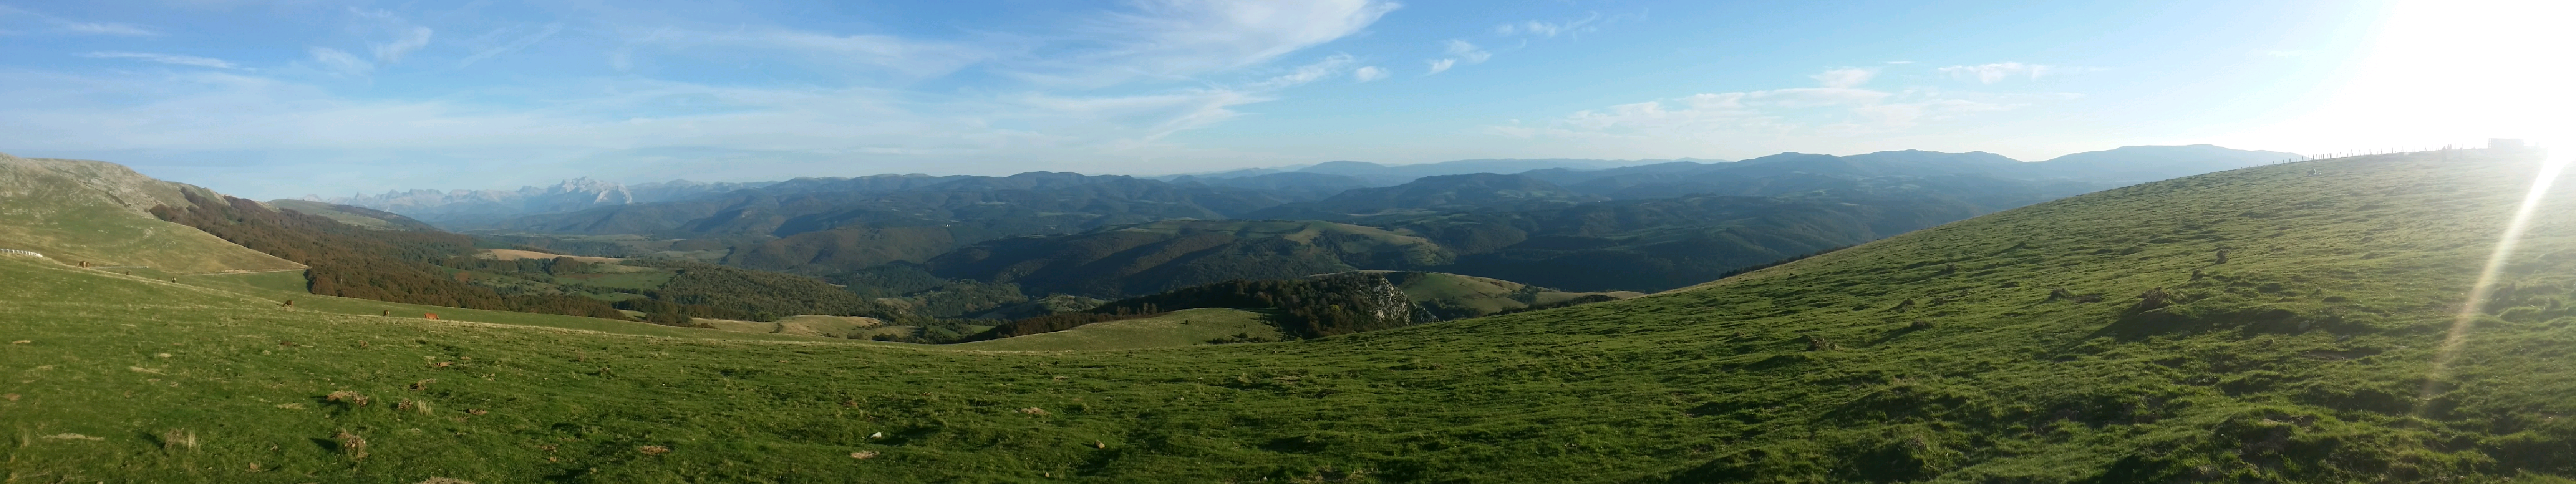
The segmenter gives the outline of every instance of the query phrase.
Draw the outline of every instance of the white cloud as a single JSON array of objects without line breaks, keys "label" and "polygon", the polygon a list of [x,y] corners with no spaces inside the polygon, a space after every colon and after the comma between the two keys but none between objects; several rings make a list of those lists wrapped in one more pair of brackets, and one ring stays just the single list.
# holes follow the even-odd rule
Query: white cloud
[{"label": "white cloud", "polygon": [[314,46],[308,48],[309,53],[316,62],[320,64],[327,70],[341,75],[362,76],[371,73],[375,67],[373,63],[341,50],[325,47]]},{"label": "white cloud", "polygon": [[[276,153],[274,161],[254,164],[269,173],[204,174],[251,185],[278,185],[293,168],[347,173],[391,169],[434,179],[480,183],[476,170],[528,164],[568,164],[561,170],[590,169],[621,160],[670,160],[670,170],[684,170],[691,159],[775,165],[761,176],[811,176],[816,166],[847,166],[851,160],[938,164],[959,173],[981,165],[1047,163],[1050,169],[1144,169],[1153,161],[1278,159],[1269,153],[1222,153],[1167,142],[1173,134],[1239,118],[1245,105],[1275,100],[1283,90],[1348,76],[1358,83],[1390,77],[1384,66],[1364,66],[1350,54],[1300,55],[1296,53],[1358,32],[1398,6],[1383,0],[1260,1],[1134,0],[1113,12],[1069,18],[1064,29],[942,38],[808,31],[718,20],[608,23],[607,58],[628,75],[470,89],[430,97],[354,98],[308,78],[258,76],[220,59],[119,52],[92,55],[237,69],[233,71],[163,70],[156,75],[111,76],[0,68],[0,99],[40,100],[0,104],[0,146],[42,146],[47,150],[162,150],[164,154]],[[301,67],[348,78],[391,72],[400,61],[455,61],[462,67],[557,43],[580,28],[530,24],[466,34],[442,24],[415,25],[386,10],[352,10],[356,42],[311,44]],[[703,66],[655,57],[698,56],[723,62],[804,69],[802,78],[772,86],[722,86],[652,79],[657,67]],[[913,89],[921,80],[976,68],[1027,84],[934,91]],[[34,119],[77,121],[87,126],[47,125]],[[1451,52],[1483,60],[1482,48]],[[383,184],[349,174],[335,180]],[[693,158],[688,149],[723,153]]]},{"label": "white cloud", "polygon": [[1313,63],[1293,68],[1290,72],[1244,85],[1242,89],[1254,91],[1266,91],[1306,84],[1348,71],[1350,65],[1356,62],[1354,57],[1347,54],[1335,54]]},{"label": "white cloud", "polygon": [[[562,31],[564,26],[562,23],[550,23],[532,33],[520,36],[508,42],[477,49],[474,53],[458,61],[458,67],[469,66],[480,61],[526,48],[546,39]],[[501,29],[485,35],[483,39],[491,39],[515,29]]]},{"label": "white cloud", "polygon": [[1425,75],[1441,73],[1461,63],[1470,64],[1480,63],[1490,59],[1492,55],[1489,51],[1480,48],[1471,43],[1458,39],[1449,39],[1443,43],[1444,47],[1444,54],[1450,56],[1445,58],[1429,60],[1429,70]]},{"label": "white cloud", "polygon": [[1865,84],[1878,73],[1876,69],[1862,68],[1842,68],[1830,70],[1811,76],[1825,87],[1832,88],[1850,88]]},{"label": "white cloud", "polygon": [[1082,20],[1063,35],[1074,48],[1047,47],[1007,61],[1001,71],[1034,82],[1085,87],[1105,86],[1137,79],[1183,80],[1206,74],[1228,71],[1264,63],[1283,55],[1354,34],[1400,6],[1383,0],[1131,0],[1126,10]]},{"label": "white cloud", "polygon": [[131,24],[108,22],[89,22],[72,20],[24,9],[0,5],[0,18],[11,17],[27,17],[49,26],[53,32],[92,35],[136,36],[146,37],[163,35],[162,33],[146,27]]},{"label": "white cloud", "polygon": [[1975,80],[1985,84],[1993,84],[2014,77],[2020,76],[2035,80],[2058,69],[2050,66],[2014,62],[2002,62],[1970,66],[1964,65],[1943,67],[1938,70],[1953,77],[1965,80]]},{"label": "white cloud", "polygon": [[65,22],[58,25],[62,30],[75,33],[105,35],[132,36],[158,36],[163,34],[147,28],[129,24],[113,23],[78,22]]},{"label": "white cloud", "polygon": [[1388,77],[1389,73],[1384,69],[1374,66],[1364,66],[1353,71],[1352,75],[1356,82],[1368,82]]},{"label": "white cloud", "polygon": [[128,52],[112,52],[94,52],[79,54],[81,57],[111,59],[134,59],[167,64],[224,69],[233,69],[238,66],[220,59],[182,55]]},{"label": "white cloud", "polygon": [[721,58],[739,58],[745,55],[787,55],[782,61],[826,72],[851,73],[885,73],[914,78],[934,77],[951,73],[970,65],[991,60],[1002,54],[995,48],[950,42],[915,40],[886,35],[845,35],[774,28],[755,28],[722,31],[658,30],[636,41],[638,45],[658,47],[670,52]]},{"label": "white cloud", "polygon": [[1461,59],[1466,63],[1471,64],[1480,63],[1490,59],[1491,53],[1476,46],[1471,43],[1458,39],[1450,39],[1445,44],[1445,54]]},{"label": "white cloud", "polygon": [[1774,139],[1784,136],[1850,137],[1894,133],[1937,121],[1979,113],[2009,110],[2037,103],[2070,99],[2071,94],[2011,94],[1951,93],[1919,89],[1888,91],[1856,88],[1875,73],[1866,69],[1834,69],[1812,76],[1827,87],[1710,93],[1610,106],[1602,109],[1581,111],[1538,125],[1514,124],[1488,127],[1496,132],[1519,137],[1664,139],[1714,142],[1732,140]]},{"label": "white cloud", "polygon": [[407,54],[428,45],[433,34],[432,28],[413,26],[398,33],[392,42],[370,44],[371,50],[378,63],[390,64],[398,62]]},{"label": "white cloud", "polygon": [[1570,34],[1591,32],[1597,30],[1596,23],[1603,19],[1602,15],[1596,12],[1582,19],[1560,22],[1551,22],[1532,20],[1515,23],[1498,24],[1493,30],[1498,36],[1527,35],[1552,38],[1562,34]]}]

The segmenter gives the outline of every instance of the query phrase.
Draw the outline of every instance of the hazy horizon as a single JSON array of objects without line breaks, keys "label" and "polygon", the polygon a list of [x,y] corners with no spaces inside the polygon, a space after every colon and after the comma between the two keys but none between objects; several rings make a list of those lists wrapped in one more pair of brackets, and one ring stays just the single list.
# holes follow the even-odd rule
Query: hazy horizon
[{"label": "hazy horizon", "polygon": [[1,3],[1,90],[0,153],[116,161],[155,176],[259,198],[430,188],[479,189],[546,185],[562,179],[740,181],[893,173],[996,175],[1040,170],[1149,175],[1352,160],[1397,165],[1484,158],[1741,159],[1781,152],[1851,154],[1890,150],[1988,151],[2027,161],[2121,146],[2205,144],[2296,153],[2419,147],[2555,134],[2548,105],[2565,104],[2549,64],[2527,61],[2567,49],[2542,37],[2549,16],[2509,2],[2180,2],[2116,5],[1867,2],[1824,6],[1649,1],[1458,3],[1339,0],[1235,2],[1160,0],[852,5],[802,0],[601,4],[566,2],[249,2],[176,0],[62,4]]}]

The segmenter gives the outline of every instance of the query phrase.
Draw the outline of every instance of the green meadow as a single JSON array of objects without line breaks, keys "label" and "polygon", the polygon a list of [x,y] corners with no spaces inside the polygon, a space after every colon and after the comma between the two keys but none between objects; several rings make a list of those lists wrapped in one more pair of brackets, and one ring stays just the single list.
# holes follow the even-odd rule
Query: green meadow
[{"label": "green meadow", "polygon": [[[896,344],[415,306],[296,294],[274,274],[148,279],[26,258],[0,256],[0,409],[6,482],[518,483],[843,482],[2561,482],[2576,471],[2576,403],[2576,365],[2576,225],[2567,189],[2549,199],[2488,302],[2463,301],[2532,176],[2534,160],[2463,153],[2349,158],[2267,166],[2124,187],[1962,221],[1650,297],[1290,342],[1090,350],[1141,336],[1104,335],[1054,346]],[[2458,314],[2470,315],[2457,346],[2443,344]]]}]

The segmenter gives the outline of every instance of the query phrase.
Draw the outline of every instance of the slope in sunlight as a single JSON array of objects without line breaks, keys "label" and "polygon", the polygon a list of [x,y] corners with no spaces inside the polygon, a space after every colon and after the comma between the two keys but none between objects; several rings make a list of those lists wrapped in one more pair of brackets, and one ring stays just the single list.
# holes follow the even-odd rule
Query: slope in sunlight
[{"label": "slope in sunlight", "polygon": [[828,341],[709,341],[304,312],[203,290],[0,258],[0,275],[27,287],[0,297],[1,357],[5,420],[20,437],[10,467],[54,481],[196,481],[751,482],[1732,482],[2565,481],[2576,442],[2569,350],[2576,342],[2576,206],[2565,189],[2550,198],[2492,300],[2479,302],[2448,372],[2427,373],[2456,309],[2534,170],[2530,159],[2450,151],[2273,165],[2133,186],[1970,219],[1656,296],[1290,342],[1141,350],[1010,353]]},{"label": "slope in sunlight", "polygon": [[0,248],[36,252],[69,265],[87,262],[93,266],[119,266],[175,274],[301,269],[302,265],[254,251],[191,228],[155,218],[146,211],[158,205],[186,206],[185,192],[213,196],[213,192],[197,187],[152,179],[116,164],[85,160],[31,159],[0,154]]}]

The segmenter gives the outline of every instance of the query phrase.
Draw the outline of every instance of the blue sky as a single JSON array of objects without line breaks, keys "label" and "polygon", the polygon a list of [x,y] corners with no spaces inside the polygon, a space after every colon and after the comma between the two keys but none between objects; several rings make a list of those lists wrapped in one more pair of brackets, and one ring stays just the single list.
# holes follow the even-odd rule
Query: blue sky
[{"label": "blue sky", "polygon": [[2338,90],[2373,53],[2374,38],[2398,5],[2344,1],[1981,2],[1271,1],[1140,0],[1088,2],[1045,0],[873,2],[755,1],[286,1],[0,2],[0,117],[0,153],[120,161],[153,175],[247,196],[335,195],[401,188],[506,188],[584,175],[616,181],[739,181],[884,173],[999,174],[1036,170],[1153,174],[1345,160],[1401,164],[1472,158],[1745,158],[1786,151],[1844,154],[1897,149],[1994,152],[2032,160],[2123,145],[2215,142],[2235,148],[2316,151],[2465,140],[2459,132],[2404,138],[2319,135],[2280,127],[2358,95]]}]

